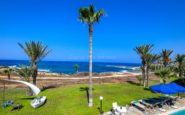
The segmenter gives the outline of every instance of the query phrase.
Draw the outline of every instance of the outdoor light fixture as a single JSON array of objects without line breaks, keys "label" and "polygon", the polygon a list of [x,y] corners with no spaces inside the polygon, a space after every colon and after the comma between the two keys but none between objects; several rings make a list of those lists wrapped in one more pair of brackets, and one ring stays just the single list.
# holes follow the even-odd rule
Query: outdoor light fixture
[{"label": "outdoor light fixture", "polygon": [[102,104],[103,96],[101,96],[99,97],[100,101],[100,115],[103,115]]},{"label": "outdoor light fixture", "polygon": [[103,98],[104,97],[100,96],[100,100],[103,100]]}]

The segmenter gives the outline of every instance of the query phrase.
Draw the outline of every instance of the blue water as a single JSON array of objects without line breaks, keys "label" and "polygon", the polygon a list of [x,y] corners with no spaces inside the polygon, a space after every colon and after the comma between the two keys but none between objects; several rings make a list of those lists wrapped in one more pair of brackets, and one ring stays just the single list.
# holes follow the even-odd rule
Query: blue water
[{"label": "blue water", "polygon": [[[43,62],[39,62],[38,65],[40,71],[46,71],[51,72],[64,73],[68,74],[73,73],[75,72],[74,65],[77,64],[79,65],[79,72],[88,72],[88,66],[89,66],[88,62],[76,62],[58,61],[41,61]],[[138,69],[140,65],[141,64],[127,63],[113,63],[97,62],[93,62],[93,72],[99,73],[104,72],[132,72],[139,71]],[[0,66],[7,66],[20,67],[20,65],[28,65],[30,64],[29,61],[19,60],[0,60]]]},{"label": "blue water", "polygon": [[176,112],[169,115],[185,115],[185,110],[183,110]]}]

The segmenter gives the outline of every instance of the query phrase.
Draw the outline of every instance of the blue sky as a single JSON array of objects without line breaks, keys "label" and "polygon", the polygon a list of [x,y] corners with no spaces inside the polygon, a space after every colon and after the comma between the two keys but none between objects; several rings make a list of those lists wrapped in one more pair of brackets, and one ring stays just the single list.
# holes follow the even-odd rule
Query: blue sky
[{"label": "blue sky", "polygon": [[88,29],[87,25],[81,23],[78,19],[78,9],[83,6],[87,6],[92,3],[96,6],[97,9],[103,8],[106,12],[106,16],[104,16],[99,24],[95,24],[94,26],[93,47],[94,61],[123,62],[139,62],[139,58],[133,49],[136,46],[149,43],[155,45],[155,49],[154,52],[158,52],[165,48],[174,50],[173,58],[178,53],[185,53],[185,0],[105,0],[41,0],[0,0],[0,59],[27,59],[27,57],[19,47],[17,44],[18,42],[23,43],[26,41],[34,40],[41,41],[49,46],[53,50],[51,54],[49,54],[45,60],[78,61],[88,61],[88,45],[89,47]]}]

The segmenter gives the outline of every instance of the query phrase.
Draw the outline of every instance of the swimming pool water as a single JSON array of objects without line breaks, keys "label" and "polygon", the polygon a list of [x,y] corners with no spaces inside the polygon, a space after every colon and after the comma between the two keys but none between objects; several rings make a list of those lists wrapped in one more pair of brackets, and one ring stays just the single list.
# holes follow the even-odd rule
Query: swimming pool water
[{"label": "swimming pool water", "polygon": [[176,112],[169,115],[185,115],[185,110],[183,110]]}]

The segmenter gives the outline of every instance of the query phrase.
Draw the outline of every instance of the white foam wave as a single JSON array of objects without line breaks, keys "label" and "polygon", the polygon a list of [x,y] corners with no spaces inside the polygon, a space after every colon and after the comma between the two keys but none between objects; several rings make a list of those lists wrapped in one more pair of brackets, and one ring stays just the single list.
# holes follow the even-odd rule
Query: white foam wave
[{"label": "white foam wave", "polygon": [[50,70],[48,69],[38,69],[39,72],[50,72]]},{"label": "white foam wave", "polygon": [[140,70],[140,67],[135,67],[127,66],[123,66],[111,65],[106,65],[106,67],[108,67],[119,68],[123,69],[136,70]]},{"label": "white foam wave", "polygon": [[140,67],[133,67],[130,69],[135,70],[140,70]]},{"label": "white foam wave", "polygon": [[128,67],[124,66],[121,66],[111,65],[106,65],[106,67],[109,67],[120,68],[124,69]]},{"label": "white foam wave", "polygon": [[124,73],[128,73],[130,71],[124,70],[120,72]]},{"label": "white foam wave", "polygon": [[13,65],[11,66],[7,66],[10,68],[17,68],[17,65]]}]

